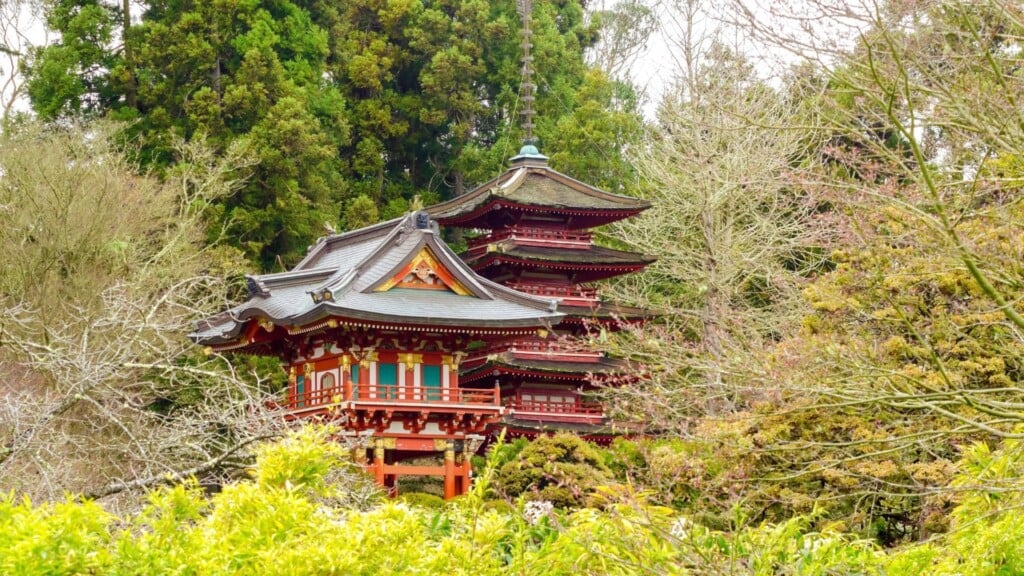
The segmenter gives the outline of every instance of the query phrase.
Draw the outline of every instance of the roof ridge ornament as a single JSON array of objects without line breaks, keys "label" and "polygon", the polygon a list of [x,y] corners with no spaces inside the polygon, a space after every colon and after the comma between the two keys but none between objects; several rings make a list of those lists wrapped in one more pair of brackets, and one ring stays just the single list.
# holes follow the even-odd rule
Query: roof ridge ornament
[{"label": "roof ridge ornament", "polygon": [[518,154],[510,159],[510,168],[518,168],[527,166],[532,167],[547,167],[549,158],[545,155],[541,154],[536,146],[532,144],[525,144],[520,150]]},{"label": "roof ridge ornament", "polygon": [[253,275],[245,275],[247,291],[250,296],[256,296],[265,297],[270,296],[270,292],[265,283]]}]

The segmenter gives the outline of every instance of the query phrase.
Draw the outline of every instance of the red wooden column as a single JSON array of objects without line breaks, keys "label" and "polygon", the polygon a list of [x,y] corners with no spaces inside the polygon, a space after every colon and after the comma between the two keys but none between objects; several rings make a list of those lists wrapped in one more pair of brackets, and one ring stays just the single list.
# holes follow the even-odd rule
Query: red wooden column
[{"label": "red wooden column", "polygon": [[351,358],[346,354],[341,356],[340,361],[341,382],[343,394],[343,400],[348,401],[352,400],[353,398],[352,392],[353,384],[351,380]]},{"label": "red wooden column", "polygon": [[469,441],[467,440],[464,444],[464,450],[462,454],[461,483],[460,490],[460,494],[467,494],[471,487],[471,470],[472,466],[471,455],[469,451]]},{"label": "red wooden column", "polygon": [[380,486],[385,486],[385,453],[384,438],[374,438],[374,459],[373,466],[376,483]]},{"label": "red wooden column", "polygon": [[459,361],[461,358],[461,353],[454,355],[442,355],[442,363],[448,372],[448,385],[443,391],[443,399],[446,401],[457,401],[459,397],[458,389],[459,387]]},{"label": "red wooden column", "polygon": [[313,362],[307,362],[303,364],[304,386],[304,390],[306,398],[306,405],[320,404],[319,391],[319,382],[314,382],[313,374],[315,366]]},{"label": "red wooden column", "polygon": [[417,366],[422,362],[422,354],[409,353],[399,354],[399,360],[404,366],[405,372],[405,376],[404,380],[405,384],[402,391],[402,396],[406,399],[411,400],[416,399],[415,374]]},{"label": "red wooden column", "polygon": [[359,376],[357,385],[358,391],[358,396],[360,400],[365,400],[370,397],[369,390],[369,383],[371,360],[367,357],[365,357],[359,361]]},{"label": "red wooden column", "polygon": [[455,458],[454,445],[453,441],[449,440],[445,444],[444,459],[444,499],[446,500],[454,498],[457,495],[455,483],[456,479],[455,474]]},{"label": "red wooden column", "polygon": [[288,372],[289,393],[288,408],[293,409],[297,407],[298,398],[297,381],[297,373],[295,365],[289,367]]}]

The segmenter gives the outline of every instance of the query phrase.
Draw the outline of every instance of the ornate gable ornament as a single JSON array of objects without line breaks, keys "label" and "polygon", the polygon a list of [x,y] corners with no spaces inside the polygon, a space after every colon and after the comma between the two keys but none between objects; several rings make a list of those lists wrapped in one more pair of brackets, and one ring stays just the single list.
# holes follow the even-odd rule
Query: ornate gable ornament
[{"label": "ornate gable ornament", "polygon": [[424,246],[412,259],[388,280],[373,290],[377,292],[382,292],[397,288],[421,289],[426,290],[445,290],[466,296],[472,294],[454,276],[449,270],[442,265],[428,247]]}]

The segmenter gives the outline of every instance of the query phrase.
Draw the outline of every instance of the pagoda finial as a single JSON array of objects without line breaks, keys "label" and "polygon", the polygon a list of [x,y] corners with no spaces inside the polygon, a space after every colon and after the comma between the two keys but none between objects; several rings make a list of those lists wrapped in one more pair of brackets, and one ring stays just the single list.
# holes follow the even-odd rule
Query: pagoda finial
[{"label": "pagoda finial", "polygon": [[533,58],[531,54],[532,42],[532,32],[530,27],[533,4],[533,0],[516,0],[517,9],[522,21],[522,70],[521,95],[524,105],[521,114],[523,118],[522,126],[524,133],[523,144],[518,155],[509,160],[513,167],[523,165],[546,166],[548,158],[539,152],[536,139],[533,132],[534,125],[533,120],[535,112],[533,108],[534,92],[537,87],[532,81],[533,72]]},{"label": "pagoda finial", "polygon": [[522,109],[524,137],[523,142],[524,146],[532,146],[536,144],[533,133],[534,126],[533,122],[534,112],[533,107],[535,84],[532,83],[533,69],[533,58],[531,54],[532,42],[532,32],[530,27],[531,15],[533,7],[533,0],[516,0],[517,10],[522,21],[522,28],[521,33],[523,40],[521,45],[522,51],[522,71],[521,92],[524,105]]}]

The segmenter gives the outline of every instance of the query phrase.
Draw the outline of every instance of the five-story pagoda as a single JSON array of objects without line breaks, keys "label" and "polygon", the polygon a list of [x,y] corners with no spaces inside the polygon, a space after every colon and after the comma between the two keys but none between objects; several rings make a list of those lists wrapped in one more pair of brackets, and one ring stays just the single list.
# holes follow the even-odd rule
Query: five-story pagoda
[{"label": "five-story pagoda", "polygon": [[509,410],[503,422],[512,438],[520,434],[529,437],[551,430],[571,429],[599,442],[611,440],[604,411],[599,404],[585,401],[583,394],[597,380],[629,381],[628,367],[597,350],[580,347],[581,337],[592,322],[614,331],[623,323],[641,321],[647,316],[643,310],[604,303],[589,283],[640,270],[655,259],[638,253],[596,246],[590,229],[636,215],[651,206],[640,199],[606,192],[553,170],[534,144],[533,127],[534,76],[531,38],[532,0],[516,0],[522,23],[522,81],[520,86],[525,144],[506,172],[466,194],[426,209],[441,224],[484,232],[469,241],[468,250],[461,256],[477,273],[506,286],[541,297],[558,298],[565,317],[553,332],[533,334],[498,342],[473,352],[464,362],[460,378],[464,385],[485,387],[493,383],[500,391],[502,402]]},{"label": "five-story pagoda", "polygon": [[595,381],[625,375],[627,366],[597,350],[581,348],[579,341],[592,322],[612,331],[625,322],[643,321],[645,311],[603,302],[589,283],[640,270],[655,259],[641,254],[598,246],[593,241],[592,228],[636,215],[650,206],[647,202],[635,198],[606,192],[553,170],[534,145],[528,143],[512,161],[509,171],[455,199],[426,209],[442,225],[483,231],[468,241],[468,250],[460,256],[479,274],[509,287],[541,297],[558,298],[565,316],[551,333],[532,334],[494,343],[466,357],[460,381],[468,386],[499,386],[504,405],[510,409],[504,420],[512,435],[531,436],[550,429],[573,429],[599,441],[608,439],[605,414],[600,404],[585,401],[583,394]]}]

